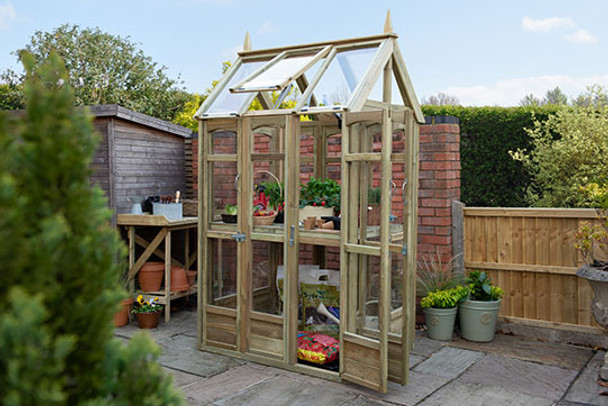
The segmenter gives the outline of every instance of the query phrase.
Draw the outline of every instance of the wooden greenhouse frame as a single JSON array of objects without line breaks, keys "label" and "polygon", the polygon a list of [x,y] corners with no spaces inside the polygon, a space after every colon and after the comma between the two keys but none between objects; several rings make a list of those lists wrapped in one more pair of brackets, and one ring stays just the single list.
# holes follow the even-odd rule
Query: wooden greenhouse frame
[{"label": "wooden greenhouse frame", "polygon": [[[404,384],[408,381],[409,352],[413,345],[417,216],[419,124],[424,120],[388,17],[384,35],[261,50],[250,50],[248,34],[243,51],[195,115],[199,122],[199,257],[198,348],[335,380],[346,380],[386,393],[388,379]],[[302,278],[305,268],[329,268],[339,292],[340,319],[339,323],[340,361],[336,372],[297,362],[297,335],[309,314],[302,301]],[[340,231],[306,230],[299,223],[300,181],[312,175],[318,178],[334,177],[341,184]],[[251,210],[257,181],[284,182],[284,224],[257,225]],[[380,225],[368,224],[368,189],[375,187],[380,191]],[[239,206],[235,224],[225,223],[220,218],[227,203]],[[262,109],[249,109],[255,99]],[[327,95],[339,95],[330,102]],[[371,100],[375,90],[379,100]]]}]

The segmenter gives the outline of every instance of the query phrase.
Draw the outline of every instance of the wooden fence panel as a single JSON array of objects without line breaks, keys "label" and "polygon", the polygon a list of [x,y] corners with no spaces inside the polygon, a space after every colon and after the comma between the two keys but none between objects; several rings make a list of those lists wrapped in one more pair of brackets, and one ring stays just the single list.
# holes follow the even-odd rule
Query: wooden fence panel
[{"label": "wooden fence panel", "polygon": [[597,221],[597,213],[592,209],[522,209],[500,208],[465,208],[463,212],[464,256],[466,269],[485,269],[498,285],[506,291],[501,308],[500,315],[511,319],[515,318],[548,324],[558,324],[571,327],[582,326],[597,326],[590,309],[592,291],[587,281],[577,277],[575,273],[581,262],[573,246],[575,232],[582,221]]}]

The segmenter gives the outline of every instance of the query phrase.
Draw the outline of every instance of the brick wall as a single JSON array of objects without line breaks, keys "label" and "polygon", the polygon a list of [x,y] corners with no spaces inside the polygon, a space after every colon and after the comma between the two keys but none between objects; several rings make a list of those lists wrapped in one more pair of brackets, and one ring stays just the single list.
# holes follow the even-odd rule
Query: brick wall
[{"label": "brick wall", "polygon": [[460,199],[460,133],[458,118],[445,116],[426,117],[427,124],[420,126],[419,207],[418,230],[418,258],[428,253],[439,253],[443,262],[447,262],[452,258],[451,213],[451,201]]}]

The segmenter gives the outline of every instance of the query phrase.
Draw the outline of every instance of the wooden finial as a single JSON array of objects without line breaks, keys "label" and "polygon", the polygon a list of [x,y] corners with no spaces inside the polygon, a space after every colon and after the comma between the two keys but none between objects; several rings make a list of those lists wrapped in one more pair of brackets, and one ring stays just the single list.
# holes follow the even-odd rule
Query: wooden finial
[{"label": "wooden finial", "polygon": [[251,49],[251,41],[249,32],[247,30],[243,45],[243,51],[250,51]]},{"label": "wooden finial", "polygon": [[390,10],[391,9],[387,10],[387,14],[384,27],[384,33],[392,33],[393,31],[392,21],[391,20]]}]

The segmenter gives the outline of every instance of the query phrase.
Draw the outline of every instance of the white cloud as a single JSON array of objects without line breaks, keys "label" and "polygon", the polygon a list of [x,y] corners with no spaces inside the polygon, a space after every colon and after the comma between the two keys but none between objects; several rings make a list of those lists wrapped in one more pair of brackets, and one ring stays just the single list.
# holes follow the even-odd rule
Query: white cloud
[{"label": "white cloud", "polygon": [[0,30],[8,30],[10,27],[12,22],[16,20],[17,16],[16,10],[10,2],[7,2],[6,5],[0,5]]},{"label": "white cloud", "polygon": [[269,20],[264,23],[259,29],[258,27],[258,32],[261,34],[266,34],[279,31],[275,25],[274,25],[273,21]]},{"label": "white cloud", "polygon": [[574,25],[573,21],[569,18],[557,17],[553,17],[542,19],[533,19],[525,15],[522,20],[522,26],[524,30],[534,32],[548,32],[555,29],[566,27],[573,27]]},{"label": "white cloud", "polygon": [[579,29],[572,34],[565,37],[567,40],[574,43],[583,43],[592,44],[598,42],[598,37],[594,36],[588,31],[583,29]]},{"label": "white cloud", "polygon": [[462,105],[483,106],[491,106],[495,105],[506,106],[514,106],[518,105],[522,98],[528,94],[532,94],[539,98],[544,97],[547,91],[558,87],[567,95],[571,97],[575,97],[586,90],[586,86],[594,84],[600,84],[604,86],[608,86],[608,74],[583,77],[573,77],[565,75],[538,76],[536,77],[506,79],[500,80],[490,85],[483,85],[464,87],[451,87],[440,91],[450,95],[457,96]]}]

